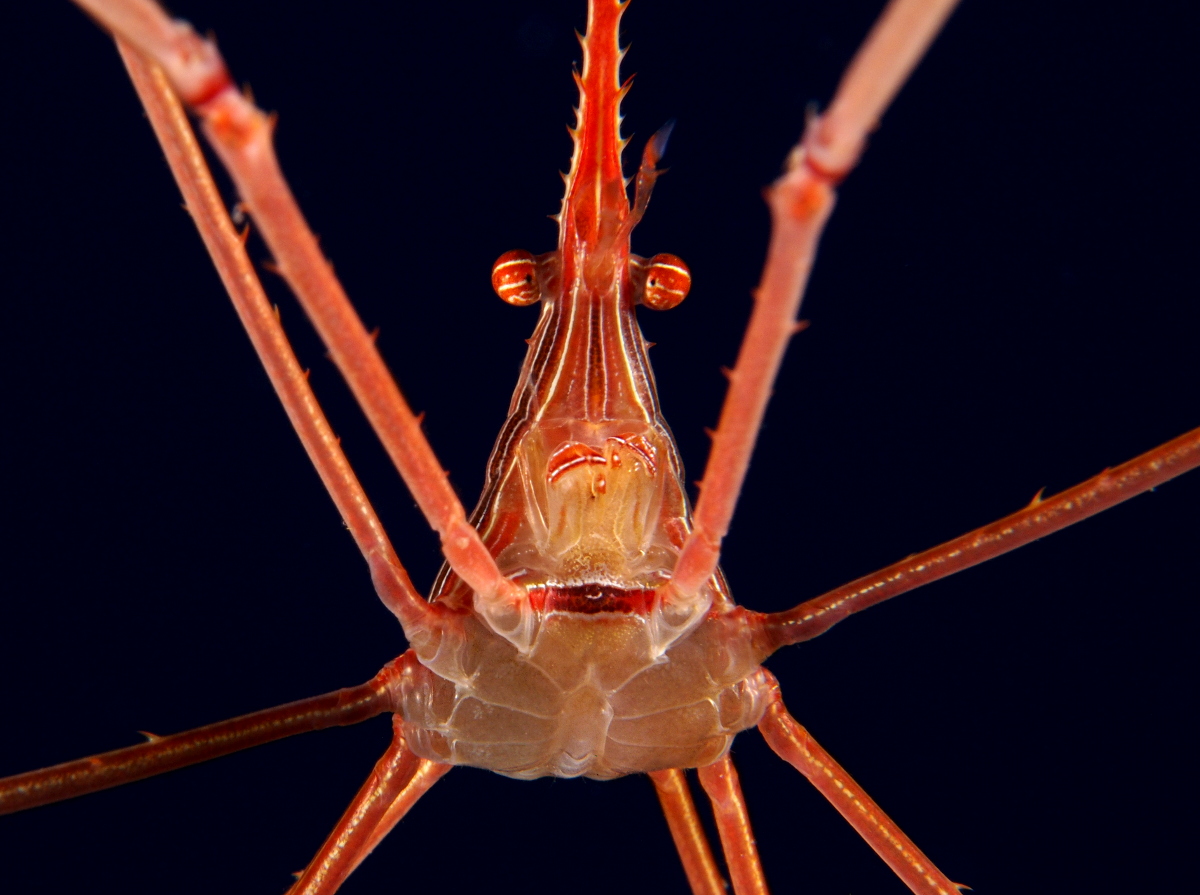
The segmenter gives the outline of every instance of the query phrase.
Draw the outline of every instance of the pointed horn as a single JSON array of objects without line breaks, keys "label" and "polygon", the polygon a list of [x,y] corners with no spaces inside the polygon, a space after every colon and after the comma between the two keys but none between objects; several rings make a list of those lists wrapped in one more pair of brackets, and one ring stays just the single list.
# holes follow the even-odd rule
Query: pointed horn
[{"label": "pointed horn", "polygon": [[620,82],[619,69],[622,54],[618,40],[619,24],[627,4],[614,0],[589,0],[587,34],[582,38],[583,66],[576,79],[581,91],[576,123],[572,133],[574,147],[561,216],[560,246],[581,241],[594,245],[613,235],[629,215],[629,207],[621,164],[620,103],[628,87]]}]

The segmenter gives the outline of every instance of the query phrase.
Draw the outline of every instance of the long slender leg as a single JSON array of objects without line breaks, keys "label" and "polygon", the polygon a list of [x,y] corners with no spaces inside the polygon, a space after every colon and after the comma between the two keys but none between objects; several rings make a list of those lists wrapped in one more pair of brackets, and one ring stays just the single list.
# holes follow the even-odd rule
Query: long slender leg
[{"label": "long slender leg", "polygon": [[718,869],[691,796],[684,771],[679,768],[649,773],[666,817],[669,828],[694,895],[725,895],[725,883]]},{"label": "long slender leg", "polygon": [[768,895],[768,890],[758,854],[744,798],[736,771],[730,758],[726,757],[712,764],[698,769],[698,777],[712,803],[722,847],[730,873],[735,895]]},{"label": "long slender leg", "polygon": [[777,680],[767,672],[762,671],[769,685],[769,706],[758,726],[770,748],[799,770],[843,816],[912,891],[921,895],[958,895],[961,887],[949,880],[915,845],[843,769],[786,710],[782,701]]},{"label": "long slender leg", "polygon": [[772,219],[772,236],[752,315],[734,368],[704,475],[692,530],[680,554],[671,582],[663,586],[665,599],[679,603],[691,602],[717,567],[721,540],[726,535],[771,390],[788,341],[795,329],[795,319],[822,231],[835,202],[834,186],[854,165],[868,134],[954,6],[956,0],[892,0],[845,74],[827,114],[811,121],[799,146],[790,154],[788,171],[769,188],[767,197]]},{"label": "long slender leg", "polygon": [[420,768],[421,760],[409,750],[400,730],[399,716],[394,719],[393,741],[311,862],[287,895],[332,895],[377,842],[373,834],[384,819],[389,809],[402,795]]},{"label": "long slender leg", "polygon": [[350,870],[351,873],[378,845],[404,817],[415,803],[443,776],[454,766],[421,759],[412,778],[388,808],[372,832],[366,844],[355,858]]},{"label": "long slender leg", "polygon": [[334,726],[355,724],[392,709],[391,682],[394,676],[392,663],[369,682],[198,728],[125,748],[39,770],[0,779],[0,814],[10,813],[128,783],[293,735]]},{"label": "long slender leg", "polygon": [[1196,429],[1132,460],[1050,498],[1036,497],[1028,507],[1000,520],[856,580],[784,612],[758,616],[755,622],[763,627],[768,651],[817,636],[848,616],[907,591],[992,558],[1082,520],[1138,494],[1143,493],[1200,464],[1200,429]]},{"label": "long slender leg", "polygon": [[380,522],[339,445],[300,366],[227,213],[183,109],[159,68],[150,64],[126,44],[118,41],[118,48],[202,238],[231,297],[236,310],[305,449],[372,570],[380,596],[401,621],[411,642],[435,612],[418,594],[401,565]]},{"label": "long slender leg", "polygon": [[236,89],[214,44],[198,37],[186,23],[170,20],[152,0],[77,0],[91,15],[163,68],[182,100],[201,116],[205,133],[231,176],[274,256],[279,270],[294,291],[429,523],[440,535],[446,560],[485,604],[506,612],[525,595],[502,575],[473,527],[420,428],[420,423],[407,404],[304,219],[279,168],[271,140],[271,120]]},{"label": "long slender leg", "polygon": [[809,164],[839,180],[857,164],[866,140],[957,4],[957,0],[892,0],[880,16],[844,74],[828,110],[816,120],[805,135],[804,148]]}]

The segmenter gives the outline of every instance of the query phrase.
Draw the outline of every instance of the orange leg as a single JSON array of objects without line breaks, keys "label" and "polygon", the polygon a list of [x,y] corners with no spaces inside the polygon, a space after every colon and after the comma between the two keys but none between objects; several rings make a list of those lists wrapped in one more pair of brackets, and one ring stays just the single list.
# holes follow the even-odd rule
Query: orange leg
[{"label": "orange leg", "polygon": [[721,541],[727,532],[772,388],[789,339],[796,330],[796,317],[821,235],[835,202],[834,186],[854,167],[869,133],[955,5],[956,0],[892,0],[847,71],[826,114],[810,121],[803,139],[788,159],[788,170],[768,189],[767,198],[772,220],[772,233],[762,279],[755,293],[755,303],[719,419],[694,516],[694,526],[683,547],[671,581],[664,586],[666,600],[685,604],[695,599],[717,567]]},{"label": "orange leg", "polygon": [[694,895],[725,895],[726,889],[725,882],[718,869],[691,796],[684,771],[679,768],[649,773],[666,817],[668,825]]},{"label": "orange leg", "polygon": [[0,814],[10,813],[128,783],[300,733],[332,727],[355,724],[392,709],[389,681],[393,676],[391,664],[369,682],[166,737],[156,737],[145,743],[39,770],[0,779]]},{"label": "orange leg", "polygon": [[843,769],[785,709],[776,679],[764,670],[769,687],[770,703],[759,727],[770,748],[805,775],[916,895],[958,895],[961,887],[949,880],[915,845]]},{"label": "orange leg", "polygon": [[288,895],[332,895],[382,837],[374,835],[388,816],[390,807],[399,802],[403,808],[391,823],[399,820],[411,805],[436,779],[428,780],[423,788],[417,787],[412,799],[404,799],[405,793],[424,764],[408,747],[400,732],[400,718],[395,716],[393,741],[311,862],[290,890]]},{"label": "orange leg", "polygon": [[726,757],[712,764],[698,769],[698,777],[712,804],[720,838],[732,881],[735,895],[768,895],[768,890],[758,854],[744,798],[736,771],[730,758]]},{"label": "orange leg", "polygon": [[350,869],[351,873],[364,860],[404,817],[414,804],[443,776],[454,766],[421,759],[412,778],[388,808],[372,832],[366,844],[356,857]]},{"label": "orange leg", "polygon": [[299,364],[228,215],[181,104],[161,72],[124,43],[118,42],[120,52],[201,236],[230,295],[237,312],[302,443],[370,567],[380,596],[404,626],[410,640],[431,622],[434,613],[413,587],[366,495],[349,464],[308,383],[307,375]]},{"label": "orange leg", "polygon": [[200,38],[187,24],[171,20],[151,0],[79,0],[79,4],[140,54],[160,66],[176,94],[202,118],[204,131],[235,183],[272,253],[279,271],[294,291],[429,523],[439,533],[446,560],[479,597],[484,607],[507,613],[524,592],[502,576],[464,510],[420,428],[420,422],[403,397],[306,222],[280,170],[271,141],[271,120],[236,89],[214,44]]}]

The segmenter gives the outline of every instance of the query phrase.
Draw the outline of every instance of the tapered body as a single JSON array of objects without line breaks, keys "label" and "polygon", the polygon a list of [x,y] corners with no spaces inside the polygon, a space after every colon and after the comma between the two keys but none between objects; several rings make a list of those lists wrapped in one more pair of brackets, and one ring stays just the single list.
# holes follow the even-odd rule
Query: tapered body
[{"label": "tapered body", "polygon": [[[523,623],[515,632],[493,622],[478,595],[446,565],[432,598],[455,612],[440,621],[436,636],[414,638],[414,656],[399,696],[406,738],[418,755],[440,762],[471,765],[523,778],[584,775],[597,778],[709,764],[725,755],[735,735],[759,722],[766,704],[754,672],[768,651],[733,607],[721,574],[715,571],[689,605],[672,604],[663,595],[692,526],[678,449],[659,407],[647,346],[634,315],[637,305],[651,303],[657,268],[630,252],[630,238],[646,207],[668,132],[650,138],[631,203],[623,170],[617,38],[622,9],[616,0],[600,0],[589,6],[570,169],[560,212],[557,249],[524,262],[514,283],[526,288],[521,304],[540,301],[542,310],[503,426],[489,462],[483,494],[472,519],[503,575],[521,587]],[[516,252],[497,261],[495,278],[522,261]],[[670,269],[682,278],[677,300],[686,295],[686,267],[674,258]]]}]

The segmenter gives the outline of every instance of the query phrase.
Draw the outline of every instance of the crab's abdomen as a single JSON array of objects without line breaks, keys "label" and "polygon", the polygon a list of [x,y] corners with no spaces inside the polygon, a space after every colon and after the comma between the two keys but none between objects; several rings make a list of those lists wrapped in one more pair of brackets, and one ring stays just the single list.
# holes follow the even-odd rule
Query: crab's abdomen
[{"label": "crab's abdomen", "polygon": [[706,765],[725,755],[735,734],[757,723],[764,709],[757,673],[759,660],[746,637],[730,636],[737,622],[728,617],[712,616],[658,656],[653,645],[661,639],[650,614],[552,612],[543,617],[533,648],[526,656],[473,617],[466,617],[460,636],[444,637],[435,654],[411,662],[398,698],[406,739],[416,754],[435,761],[484,768],[518,778],[587,776],[602,779],[655,770]]}]

